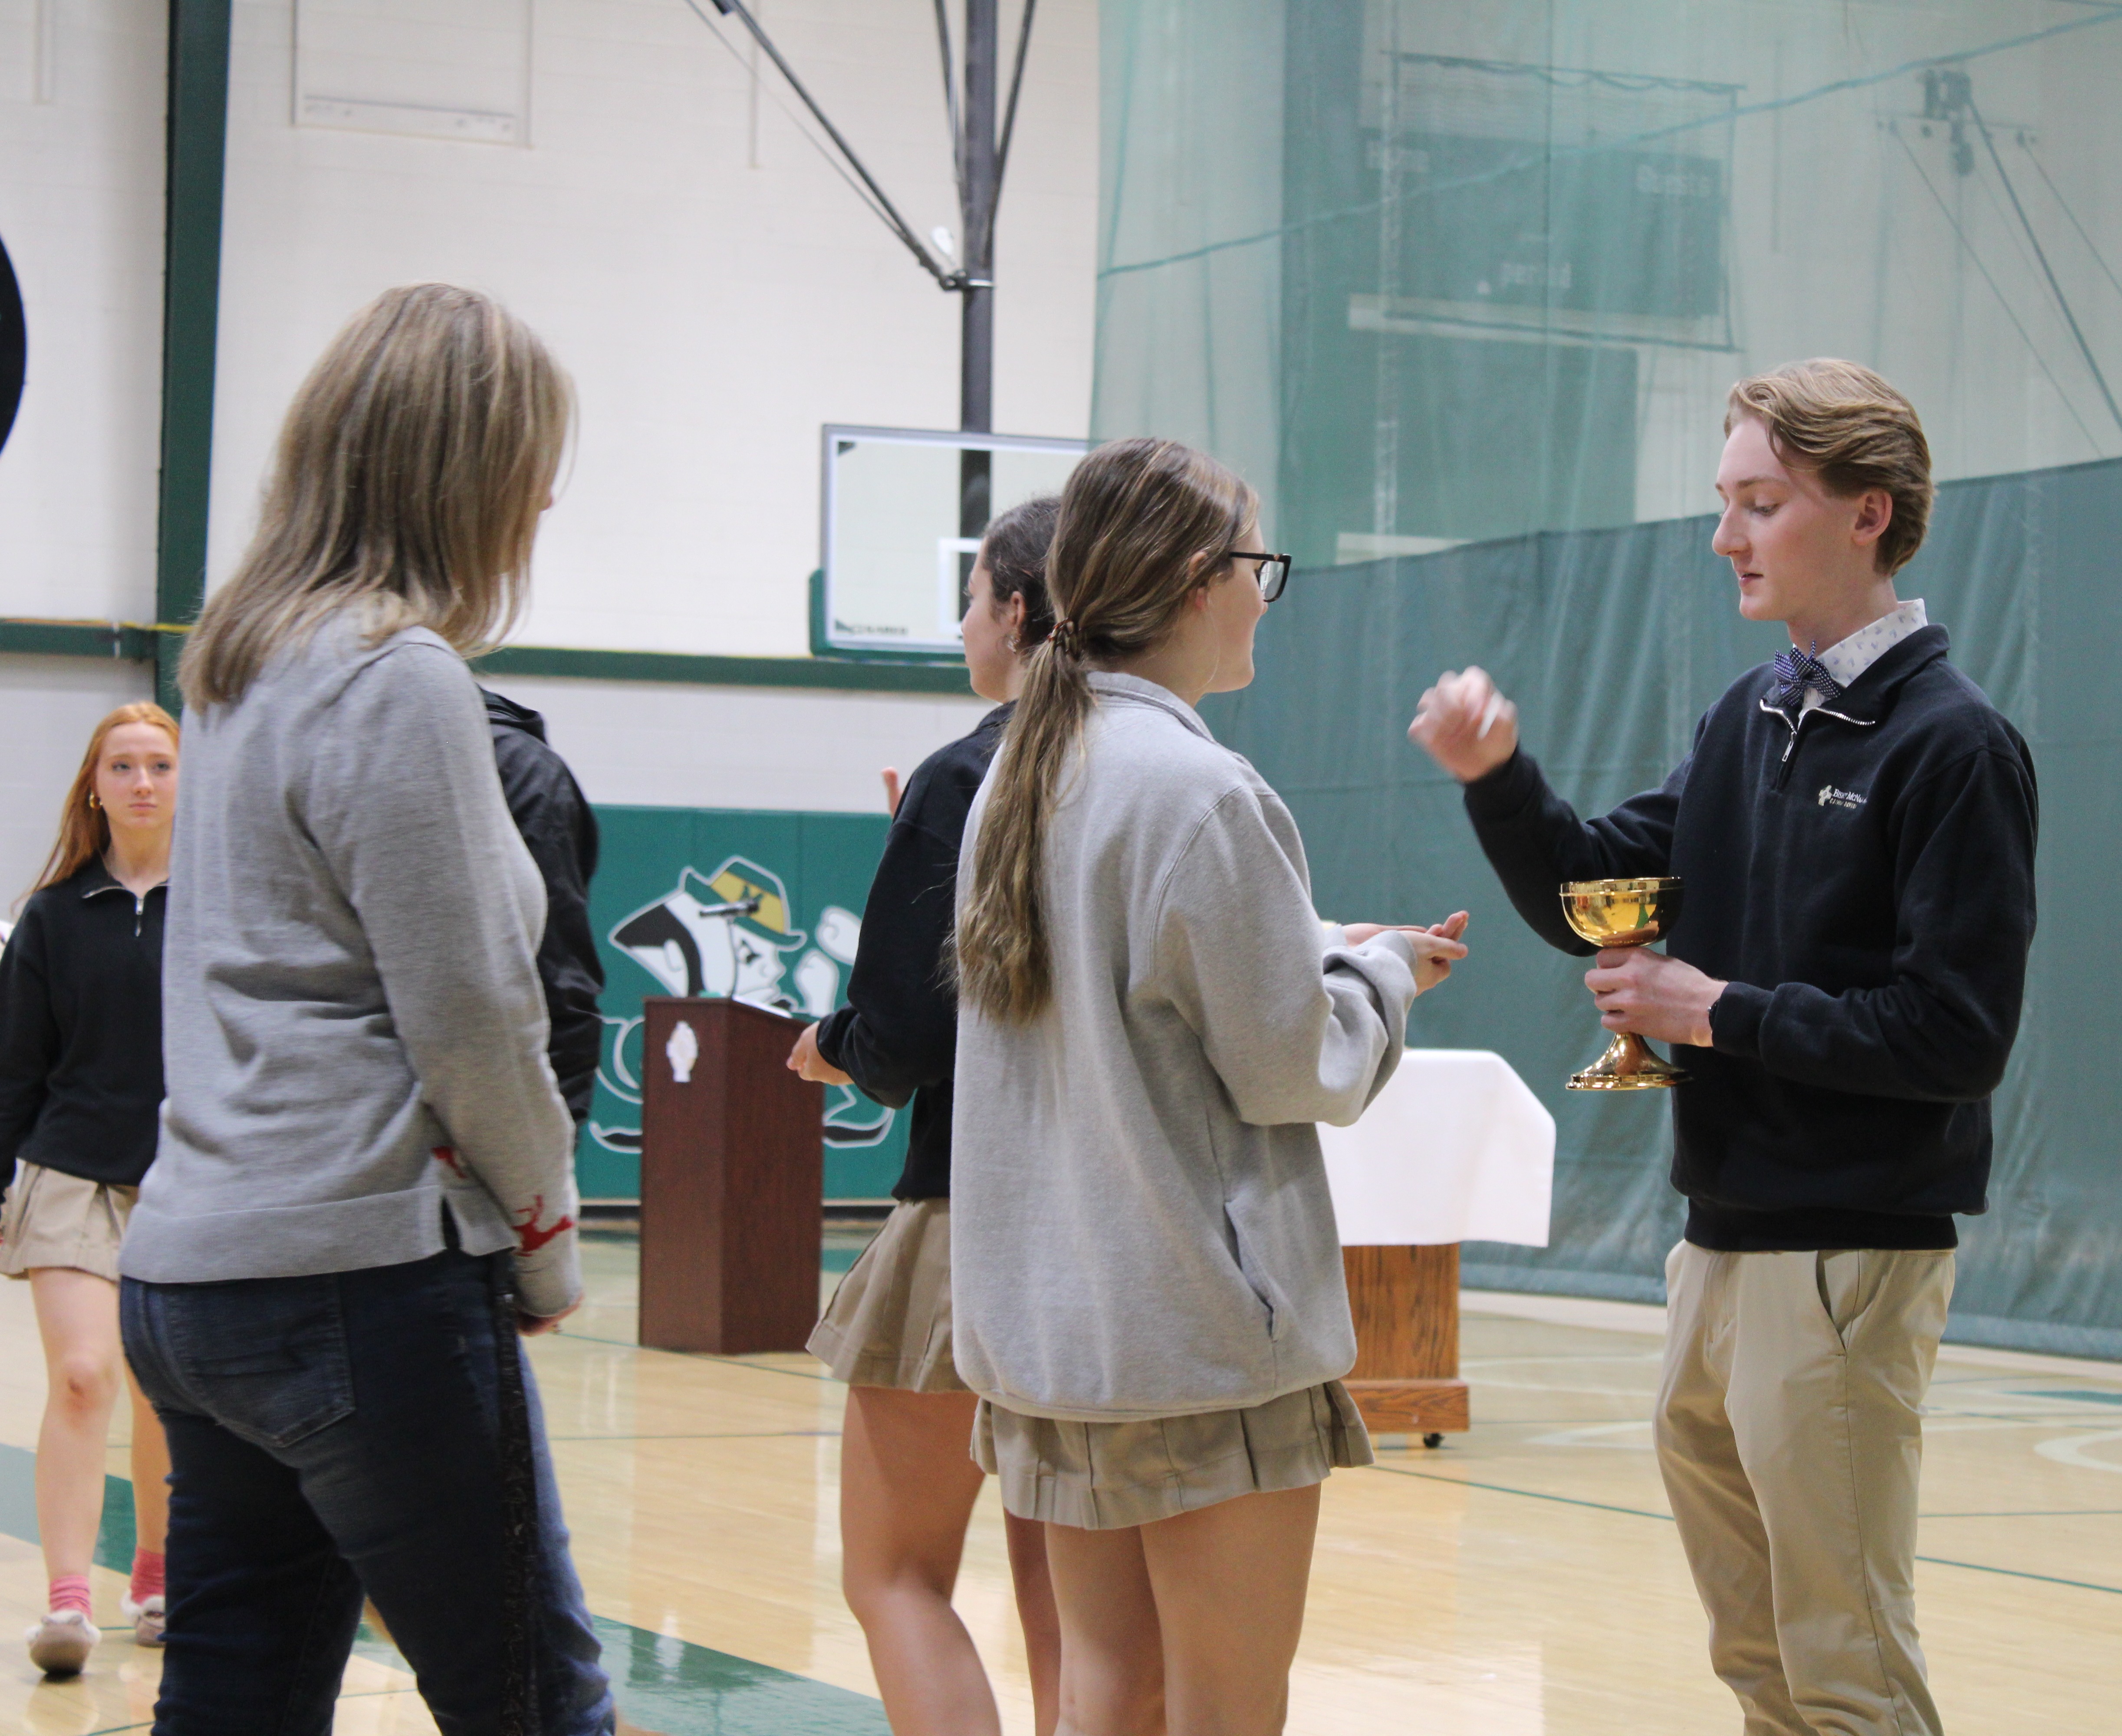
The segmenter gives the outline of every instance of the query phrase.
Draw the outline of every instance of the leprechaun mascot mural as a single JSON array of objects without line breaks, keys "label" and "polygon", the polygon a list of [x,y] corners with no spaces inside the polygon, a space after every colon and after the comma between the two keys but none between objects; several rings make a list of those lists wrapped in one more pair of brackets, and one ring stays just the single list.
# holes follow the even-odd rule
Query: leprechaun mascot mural
[{"label": "leprechaun mascot mural", "polygon": [[[796,926],[786,883],[779,875],[744,856],[731,855],[709,875],[686,866],[669,894],[630,912],[608,931],[607,944],[653,979],[654,986],[615,983],[610,1001],[638,992],[736,999],[776,1011],[821,1019],[840,1005],[843,977],[855,959],[861,919],[848,908],[829,904],[817,915],[813,932]],[[640,1147],[638,1034],[643,1020],[638,1015],[605,1018],[605,1043],[598,1080],[610,1103],[630,1112],[609,1119],[592,1114],[588,1132],[598,1144],[615,1152],[637,1154]],[[849,1086],[830,1087],[822,1136],[829,1149],[874,1146],[889,1135],[895,1112],[872,1104]]]}]

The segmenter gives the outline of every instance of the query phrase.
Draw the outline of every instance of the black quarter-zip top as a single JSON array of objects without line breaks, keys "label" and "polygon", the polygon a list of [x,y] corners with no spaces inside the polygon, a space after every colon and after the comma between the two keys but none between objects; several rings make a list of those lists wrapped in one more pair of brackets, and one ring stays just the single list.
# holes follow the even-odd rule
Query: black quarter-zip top
[{"label": "black quarter-zip top", "polygon": [[1711,1011],[1713,1048],[1680,1050],[1690,1079],[1675,1090],[1674,1184],[1689,1197],[1688,1239],[1713,1249],[1951,1247],[1953,1214],[1984,1211],[1992,1148],[1990,1104],[2017,1034],[2034,922],[2038,789],[2027,744],[1976,687],[1949,663],[1945,629],[1927,625],[1886,651],[1835,701],[1799,714],[1777,706],[1772,665],[1746,674],[1701,718],[1692,752],[1663,784],[1597,819],[1581,822],[1524,753],[1465,792],[1479,839],[1521,915],[1552,945],[1580,955],[1591,951],[1564,924],[1556,888],[1564,880],[1679,875],[1686,890],[1668,950],[1727,985]]},{"label": "black quarter-zip top", "polygon": [[10,1180],[19,1160],[110,1185],[137,1186],[154,1158],[163,1090],[161,987],[166,884],[133,894],[98,861],[31,897],[0,956],[0,1184]]}]

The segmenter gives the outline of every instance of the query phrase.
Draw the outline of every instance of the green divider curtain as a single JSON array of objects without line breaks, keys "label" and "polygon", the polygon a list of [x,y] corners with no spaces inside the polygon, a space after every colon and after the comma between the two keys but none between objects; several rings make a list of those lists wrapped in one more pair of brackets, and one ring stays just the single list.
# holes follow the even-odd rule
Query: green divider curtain
[{"label": "green divider curtain", "polygon": [[[1708,517],[1592,532],[1551,533],[1297,576],[1261,629],[1259,679],[1246,691],[1204,702],[1210,727],[1252,760],[1290,803],[1307,843],[1319,909],[1336,919],[1433,921],[1461,906],[1473,912],[1471,961],[1412,1015],[1410,1043],[1498,1050],[1547,1102],[1559,1124],[1552,1247],[1469,1247],[1470,1283],[1662,1300],[1662,1258],[1680,1232],[1682,1206],[1665,1180],[1671,1147],[1667,1105],[1641,1094],[1568,1094],[1563,1080],[1596,1056],[1606,1039],[1581,981],[1584,964],[1536,940],[1510,908],[1472,837],[1456,786],[1405,739],[1404,726],[1435,671],[1479,661],[1520,703],[1524,740],[1559,791],[1589,814],[1656,783],[1686,749],[1696,717],[1732,679],[1788,642],[1736,616],[1728,565],[1711,555]],[[1965,1220],[1955,1335],[2024,1348],[2122,1357],[2122,1069],[2115,1063],[2122,934],[2110,888],[2122,852],[2121,588],[2113,580],[2113,549],[2122,545],[2122,464],[2112,463],[1947,485],[1930,539],[1902,583],[1953,636],[1953,656],[2029,737],[2041,786],[2040,919],[2022,1034],[1996,1108],[1997,1153],[1989,1214]]]},{"label": "green divider curtain", "polygon": [[1105,0],[1103,167],[1094,432],[1170,434],[1216,451],[1260,488],[1269,544],[1296,553],[1299,572],[1264,628],[1256,687],[1204,709],[1291,800],[1310,846],[1323,912],[1355,919],[1475,912],[1475,964],[1417,1015],[1412,1041],[1499,1048],[1549,1100],[1561,1126],[1554,1248],[1468,1250],[1477,1281],[1651,1299],[1681,1213],[1664,1179],[1670,1136],[1661,1105],[1560,1093],[1601,1041],[1574,964],[1531,940],[1496,889],[1451,790],[1403,739],[1416,696],[1442,667],[1483,662],[1522,704],[1528,744],[1587,812],[1655,782],[1684,750],[1701,708],[1780,641],[1736,619],[1729,572],[1707,548],[1726,389],[1743,375],[1807,355],[1844,355],[1881,370],[1918,404],[1946,488],[1931,542],[1902,585],[1953,632],[1955,656],[2032,741],[2043,783],[2042,926],[2023,1037],[2000,1104],[1994,1210],[1968,1223],[1955,1331],[1999,1343],[2122,1356],[2122,1192],[2109,932],[2094,886],[2122,847],[2112,784],[2122,633],[2109,571],[2121,507],[2122,257],[2122,6],[1732,0]]}]

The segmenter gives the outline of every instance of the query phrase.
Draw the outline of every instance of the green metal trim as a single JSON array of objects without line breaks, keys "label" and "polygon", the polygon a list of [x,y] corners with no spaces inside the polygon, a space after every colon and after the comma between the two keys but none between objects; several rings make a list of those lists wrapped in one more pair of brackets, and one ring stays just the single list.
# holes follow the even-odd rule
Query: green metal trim
[{"label": "green metal trim", "polygon": [[515,646],[506,646],[473,662],[479,674],[545,676],[618,682],[649,682],[701,685],[921,693],[970,697],[970,684],[964,665],[817,658],[775,658]]},{"label": "green metal trim", "polygon": [[[633,683],[971,696],[964,664],[934,664],[840,658],[773,658],[510,645],[473,660],[472,668],[482,675],[523,675]],[[0,618],[0,654],[56,656],[154,662],[171,668],[185,628],[178,625]]]},{"label": "green metal trim", "polygon": [[[159,623],[189,623],[203,602],[209,505],[226,141],[231,0],[169,0],[166,177],[166,259],[156,608]],[[178,637],[163,633],[155,646],[158,699],[175,711]]]},{"label": "green metal trim", "polygon": [[155,661],[158,641],[166,636],[153,628],[132,623],[0,618],[0,654],[60,656],[136,661]]}]

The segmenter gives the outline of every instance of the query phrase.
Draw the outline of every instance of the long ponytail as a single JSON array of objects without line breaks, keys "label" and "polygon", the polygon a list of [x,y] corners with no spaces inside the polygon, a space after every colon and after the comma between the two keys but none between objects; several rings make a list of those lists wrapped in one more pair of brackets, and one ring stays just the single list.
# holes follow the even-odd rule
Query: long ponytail
[{"label": "long ponytail", "polygon": [[1170,632],[1190,594],[1222,576],[1258,503],[1252,489],[1214,460],[1175,441],[1142,438],[1112,442],[1087,455],[1066,483],[1048,561],[1047,586],[1057,618],[1051,634],[1030,654],[1023,687],[1001,746],[958,919],[956,953],[960,996],[977,1010],[1006,1024],[1029,1024],[1048,1006],[1053,993],[1053,960],[1043,898],[1045,828],[1091,705],[1091,670],[1152,649]]}]

